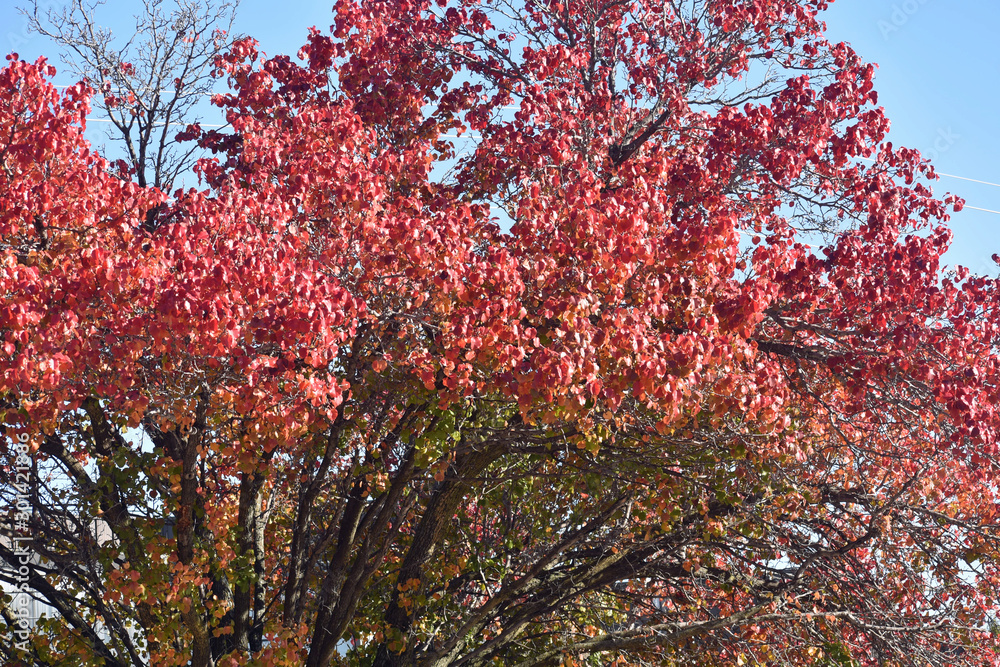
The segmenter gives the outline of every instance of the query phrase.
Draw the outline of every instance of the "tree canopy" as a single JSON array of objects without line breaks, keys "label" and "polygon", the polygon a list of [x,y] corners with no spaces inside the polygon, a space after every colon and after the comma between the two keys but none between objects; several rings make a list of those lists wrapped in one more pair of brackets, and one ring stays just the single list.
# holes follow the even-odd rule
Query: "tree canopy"
[{"label": "tree canopy", "polygon": [[[744,665],[995,665],[1000,581],[997,515],[998,281],[943,267],[948,216],[962,201],[932,194],[933,167],[916,152],[884,142],[889,125],[872,87],[873,67],[823,35],[825,0],[541,0],[337,0],[329,34],[313,28],[297,59],[261,56],[253,39],[238,39],[214,64],[229,91],[214,98],[230,127],[182,133],[208,153],[195,167],[203,188],[164,193],[111,166],[82,138],[93,90],[84,83],[58,92],[50,65],[10,59],[0,78],[0,394],[5,434],[3,499],[12,517],[0,544],[0,580],[28,588],[56,610],[18,644],[13,606],[2,610],[3,656],[28,665],[210,666]],[[23,491],[24,439],[36,473]],[[24,566],[12,537],[41,557]]]}]

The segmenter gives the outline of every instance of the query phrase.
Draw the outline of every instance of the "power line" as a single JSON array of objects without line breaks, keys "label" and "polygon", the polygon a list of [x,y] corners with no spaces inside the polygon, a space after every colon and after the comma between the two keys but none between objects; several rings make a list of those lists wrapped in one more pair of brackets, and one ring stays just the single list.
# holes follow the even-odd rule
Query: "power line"
[{"label": "power line", "polygon": [[960,176],[939,172],[934,172],[941,176],[968,181],[991,186],[996,187],[1000,187],[1000,184],[989,182],[971,178]]},{"label": "power line", "polygon": [[[120,88],[110,91],[104,91],[99,88],[91,87],[95,89],[95,93],[113,92],[117,95],[130,92],[151,92],[158,93],[166,91],[175,90],[163,87],[157,88],[147,86],[124,90]],[[207,92],[201,93],[186,93],[177,96],[186,97],[196,96],[209,97],[214,97],[217,93]],[[62,89],[72,88],[76,85],[57,85],[53,84],[53,88]]]},{"label": "power line", "polygon": [[962,207],[975,210],[986,212],[1000,215],[1000,211],[996,211],[994,210],[977,207],[969,205]]},{"label": "power line", "polygon": [[[971,182],[1000,188],[1000,184],[985,181],[941,172],[935,172],[936,175]],[[969,205],[965,205],[963,208],[1000,215],[1000,211],[993,210]]]},{"label": "power line", "polygon": [[[941,172],[934,172],[939,176],[962,180],[1000,188],[1000,184]],[[966,204],[963,208],[999,215],[1000,211],[978,207]],[[465,136],[461,136],[449,134],[444,135],[440,138],[455,139],[475,139],[475,133],[470,133]],[[115,121],[107,119],[92,118],[87,118],[87,122],[94,122],[111,123]],[[199,127],[216,128],[223,128],[229,125],[203,124],[199,123]],[[875,160],[868,158],[860,158],[867,161],[874,162]],[[153,123],[157,126],[162,126],[164,123]],[[179,123],[172,123],[169,125],[182,125]]]},{"label": "power line", "polygon": [[[940,172],[935,171],[936,175],[1000,188],[1000,184],[973,178]],[[447,134],[449,135],[442,135],[442,138],[457,139],[475,139],[477,133],[472,132],[462,136]],[[969,206],[965,206],[967,208],[995,213],[996,211]],[[518,109],[519,107],[511,105],[500,107],[505,110],[509,110]],[[214,97],[217,93],[199,93],[200,96]],[[107,120],[87,118],[88,121],[101,122],[112,122]],[[224,125],[201,125],[204,127],[214,127],[218,128],[225,127]],[[876,162],[876,159],[861,157],[860,159],[870,162]],[[70,85],[54,85],[55,88],[70,88]],[[163,88],[151,89],[157,92],[168,89]],[[151,90],[148,87],[139,90]]]},{"label": "power line", "polygon": [[[1000,188],[1000,184],[990,182],[941,172],[935,172],[938,176],[942,176],[986,185]],[[964,208],[1000,215],[1000,211],[973,206],[965,204]],[[460,136],[452,134],[442,135],[442,138],[455,139],[475,139],[475,133],[471,133],[464,136]],[[876,162],[874,159],[861,157],[860,159],[872,162]]]},{"label": "power line", "polygon": [[[109,119],[93,118],[86,118],[87,122],[114,123],[117,122]],[[227,125],[205,124],[198,123],[199,127],[220,128],[227,127]],[[169,123],[168,126],[177,126],[182,125],[186,126],[188,124],[178,123]],[[161,122],[154,122],[153,126],[164,126],[165,124]]]},{"label": "power line", "polygon": [[[977,179],[940,172],[935,170],[935,175],[941,176],[987,185],[995,187],[1000,187],[1000,184]],[[869,162],[876,162],[874,158],[859,157],[859,159]],[[973,208],[972,206],[967,208]]]}]

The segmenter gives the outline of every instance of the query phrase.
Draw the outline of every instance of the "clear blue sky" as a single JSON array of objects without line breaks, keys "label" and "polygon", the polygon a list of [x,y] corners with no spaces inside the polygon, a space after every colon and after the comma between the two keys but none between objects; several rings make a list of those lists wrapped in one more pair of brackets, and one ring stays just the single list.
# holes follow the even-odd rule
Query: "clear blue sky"
[{"label": "clear blue sky", "polygon": [[[937,171],[1000,184],[1000,134],[997,130],[1000,95],[996,92],[1000,77],[1000,3],[996,0],[838,0],[825,15],[833,41],[848,41],[867,60],[878,64],[877,90],[892,122],[891,139],[898,145],[907,145],[933,156]],[[238,13],[237,32],[255,36],[268,54],[295,53],[312,24],[324,29],[331,23],[330,0],[243,0]],[[996,274],[998,269],[988,257],[1000,249],[1000,215],[969,209],[952,218],[955,240],[948,262],[964,264],[976,272]],[[56,48],[44,38],[24,35],[24,19],[14,10],[15,0],[3,0],[0,10],[0,51],[16,50],[25,59],[47,54],[58,65]],[[965,198],[970,206],[1000,211],[1000,188],[944,177],[934,185],[936,194],[953,192]],[[123,34],[131,29],[127,19],[141,4],[135,0],[109,0],[97,18]],[[100,132],[92,132],[95,141],[100,141]],[[56,6],[61,0],[47,0]]]},{"label": "clear blue sky", "polygon": [[[995,0],[838,0],[827,13],[828,35],[832,40],[849,42],[866,60],[879,64],[876,83],[881,102],[892,122],[891,140],[896,144],[909,146],[931,156],[937,171],[1000,184],[1000,118],[998,114],[1000,75],[1000,3]],[[976,272],[996,275],[998,269],[989,256],[1000,251],[1000,215],[967,209],[953,217],[954,244],[947,260],[967,266]],[[943,177],[933,186],[937,195],[949,190],[963,197],[970,206],[1000,211],[1000,188]]]}]

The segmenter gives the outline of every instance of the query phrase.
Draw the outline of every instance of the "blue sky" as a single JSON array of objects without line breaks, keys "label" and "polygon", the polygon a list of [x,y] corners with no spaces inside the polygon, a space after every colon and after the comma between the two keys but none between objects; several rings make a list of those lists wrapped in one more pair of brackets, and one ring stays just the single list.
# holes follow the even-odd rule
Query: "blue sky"
[{"label": "blue sky", "polygon": [[[898,145],[907,145],[933,157],[938,172],[1000,184],[1000,137],[997,108],[1000,103],[1000,52],[997,35],[1000,30],[1000,3],[995,0],[838,0],[825,15],[831,40],[850,42],[864,59],[879,64],[876,85],[892,124],[891,140]],[[304,40],[307,27],[315,25],[324,30],[331,22],[330,0],[242,0],[235,30],[258,38],[267,54],[295,53]],[[952,219],[955,241],[947,259],[951,264],[964,264],[976,272],[997,274],[989,255],[1000,250],[1000,215],[968,208]],[[25,22],[15,9],[13,0],[5,0],[0,7],[0,51],[16,50],[23,59],[46,55],[57,61],[58,50],[44,38],[25,34]],[[970,206],[1000,211],[1000,188],[942,176],[933,188],[938,195],[951,191],[965,198]],[[122,34],[130,30],[129,16],[142,4],[135,0],[109,0],[101,9],[97,18]],[[102,138],[97,125],[90,125],[94,142]],[[56,7],[61,0],[46,0]]]},{"label": "blue sky", "polygon": [[[1000,123],[996,108],[1000,102],[1000,52],[997,35],[1000,30],[1000,3],[995,0],[840,0],[825,14],[831,40],[849,42],[862,57],[879,65],[875,86],[892,124],[891,139],[895,144],[913,147],[930,156],[939,172],[1000,184]],[[968,208],[953,217],[954,243],[948,257],[949,263],[966,265],[975,272],[995,275],[998,269],[989,257],[1000,250],[1000,215]],[[970,206],[1000,211],[1000,188],[944,177],[933,185],[936,195],[951,191],[963,197]]]}]

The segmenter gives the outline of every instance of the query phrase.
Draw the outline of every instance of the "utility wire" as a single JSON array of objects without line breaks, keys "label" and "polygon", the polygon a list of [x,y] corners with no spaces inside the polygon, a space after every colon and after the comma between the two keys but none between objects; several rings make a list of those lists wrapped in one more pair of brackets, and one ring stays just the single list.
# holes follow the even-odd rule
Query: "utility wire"
[{"label": "utility wire", "polygon": [[[86,118],[87,122],[112,123],[117,122],[109,119],[93,118]],[[197,123],[200,127],[219,128],[227,127],[227,125],[205,124]],[[188,125],[183,123],[171,123],[167,125],[175,126]],[[154,122],[153,126],[164,126],[164,123],[160,122]]]},{"label": "utility wire", "polygon": [[[167,91],[173,91],[176,89],[168,88],[155,88],[147,86],[124,90],[120,88],[110,91],[104,91],[97,87],[91,86],[95,91],[95,94],[101,94],[107,92],[114,92],[115,95],[131,92],[153,92],[157,93]],[[189,97],[193,96],[210,97],[214,97],[216,93],[209,92],[205,93],[184,93],[178,96]],[[59,89],[65,89],[75,87],[75,85],[53,85],[52,87]]]},{"label": "utility wire", "polygon": [[960,176],[939,172],[934,172],[938,175],[972,182],[991,186],[996,187],[1000,187],[1000,184],[989,182],[971,178]]},{"label": "utility wire", "polygon": [[[972,178],[936,171],[936,175],[1000,188],[1000,184]],[[469,133],[462,137],[450,134],[446,135],[442,135],[442,138],[457,139],[472,139],[476,133]],[[520,108],[512,105],[502,106],[502,109],[507,110],[517,109]],[[88,118],[87,121],[98,122],[111,122],[111,121],[100,119]],[[996,213],[996,211],[969,206],[965,207],[968,208]],[[214,97],[217,93],[199,93],[198,96]],[[73,86],[67,85],[54,85],[55,88],[68,88]],[[874,158],[865,158],[863,157],[859,159],[871,162],[875,162]],[[201,125],[204,127],[226,127],[223,125]],[[167,90],[166,88],[156,89],[158,91]]]},{"label": "utility wire", "polygon": [[1000,215],[1000,211],[996,211],[994,210],[977,207],[969,205],[962,207],[975,210],[986,212]]},{"label": "utility wire", "polygon": [[[936,171],[934,173],[939,176],[961,180],[1000,188],[1000,184],[982,180]],[[1000,211],[997,211],[969,205],[965,205],[964,208],[996,214],[1000,215]],[[858,159],[870,162],[876,162],[875,159],[862,157]]]},{"label": "utility wire", "polygon": [[[1000,188],[1000,184],[936,171],[936,175]],[[993,214],[1000,215],[1000,211],[978,207],[970,205],[965,205],[964,208]],[[463,136],[448,134],[442,135],[441,138],[452,139],[475,139],[474,133],[470,133]],[[112,123],[113,121],[108,119],[92,118],[86,118],[88,122]],[[199,123],[199,127],[216,128],[220,128],[227,127],[227,125],[205,124]],[[860,158],[864,160],[874,162],[872,158]],[[153,123],[157,126],[162,126],[164,123]],[[169,125],[181,125],[181,123],[172,123]]]}]

